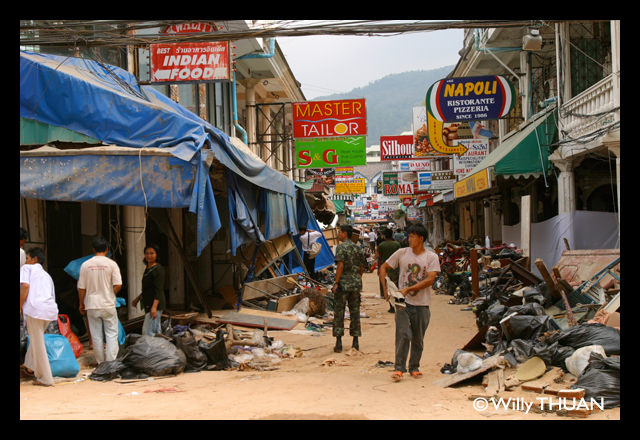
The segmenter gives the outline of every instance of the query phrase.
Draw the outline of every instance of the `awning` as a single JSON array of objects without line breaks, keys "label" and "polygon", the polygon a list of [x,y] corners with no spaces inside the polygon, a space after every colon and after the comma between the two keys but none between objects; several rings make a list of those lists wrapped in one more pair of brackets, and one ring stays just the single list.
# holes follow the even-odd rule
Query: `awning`
[{"label": "awning", "polygon": [[557,131],[556,120],[557,109],[542,112],[534,116],[529,124],[505,140],[481,162],[465,176],[470,176],[492,166],[495,174],[513,178],[522,177],[539,176],[549,171],[550,167],[549,157],[549,146],[553,141]]}]

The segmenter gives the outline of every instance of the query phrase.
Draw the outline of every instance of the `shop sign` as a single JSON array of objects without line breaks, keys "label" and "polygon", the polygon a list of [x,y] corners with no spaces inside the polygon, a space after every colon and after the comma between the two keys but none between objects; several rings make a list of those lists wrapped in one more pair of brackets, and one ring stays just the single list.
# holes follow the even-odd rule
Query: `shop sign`
[{"label": "shop sign", "polygon": [[381,152],[380,161],[390,161],[404,159],[414,159],[414,140],[413,135],[403,135],[401,136],[380,136],[380,154]]},{"label": "shop sign", "polygon": [[166,27],[162,32],[164,34],[175,34],[198,33],[206,33],[217,32],[216,25],[212,23],[202,22],[191,22],[187,23],[172,24]]},{"label": "shop sign", "polygon": [[295,139],[296,148],[297,168],[307,168],[357,166],[366,165],[366,145],[364,136],[357,136],[353,137],[318,138],[310,139]]},{"label": "shop sign", "polygon": [[333,187],[335,180],[335,168],[316,168],[314,169],[305,169],[305,180],[307,181],[312,180],[317,183],[321,183],[328,186]]},{"label": "shop sign", "polygon": [[151,82],[160,83],[206,81],[231,80],[231,75],[229,57],[229,42],[196,42],[194,43],[162,43],[150,45],[150,74]]},{"label": "shop sign", "polygon": [[357,99],[353,100],[317,101],[292,103],[293,126],[293,135],[294,139],[352,136],[363,136],[367,134],[365,99]]},{"label": "shop sign", "polygon": [[336,182],[334,192],[334,194],[366,194],[365,182],[365,178],[357,178],[348,183],[347,181],[341,182]]},{"label": "shop sign", "polygon": [[336,170],[335,171],[335,178],[336,182],[352,182],[354,178],[354,167],[337,167],[332,169]]},{"label": "shop sign", "polygon": [[488,141],[479,139],[467,139],[463,140],[459,140],[458,143],[464,145],[466,152],[462,155],[458,155],[454,156],[454,172],[456,176],[465,175],[475,168],[482,160],[487,157],[489,149],[489,145]]},{"label": "shop sign", "polygon": [[388,196],[405,195],[412,195],[420,192],[418,186],[417,175],[413,172],[383,172],[383,194]]},{"label": "shop sign", "polygon": [[514,104],[515,93],[512,84],[503,77],[498,75],[452,78],[443,79],[436,82],[429,88],[426,94],[426,110],[437,120],[443,122],[470,121],[498,119],[505,117],[511,110]]},{"label": "shop sign", "polygon": [[489,169],[485,167],[485,169],[471,175],[454,184],[454,190],[455,198],[459,198],[483,191],[491,188],[491,183]]},{"label": "shop sign", "polygon": [[417,172],[418,180],[418,190],[437,190],[452,189],[456,182],[456,178],[452,170],[446,170],[444,171]]},{"label": "shop sign", "polygon": [[[425,106],[421,106],[419,107],[413,107],[413,113],[412,122],[414,141],[414,159],[424,159],[430,157],[444,157],[449,154],[437,151],[431,143],[429,138],[428,113]],[[442,128],[439,133],[442,135]]]},{"label": "shop sign", "polygon": [[430,171],[432,168],[432,163],[430,159],[424,159],[422,160],[407,161],[399,162],[398,167],[400,171]]}]

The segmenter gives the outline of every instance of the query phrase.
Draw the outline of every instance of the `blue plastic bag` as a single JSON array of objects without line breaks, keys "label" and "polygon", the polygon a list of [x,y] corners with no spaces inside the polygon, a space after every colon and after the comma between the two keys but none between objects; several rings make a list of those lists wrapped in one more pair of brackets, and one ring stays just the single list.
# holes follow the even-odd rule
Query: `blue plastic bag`
[{"label": "blue plastic bag", "polygon": [[47,355],[50,365],[52,376],[59,377],[63,377],[67,378],[76,376],[80,370],[80,368],[69,342],[65,336],[58,334],[44,334],[44,339]]},{"label": "blue plastic bag", "polygon": [[[72,277],[77,280],[79,279],[80,269],[82,264],[89,259],[95,256],[95,254],[91,254],[86,256],[76,259],[68,263],[64,270],[68,274]],[[110,250],[107,254],[108,257],[111,257],[111,253]]]},{"label": "blue plastic bag", "polygon": [[[124,345],[126,338],[126,334],[124,328],[119,319],[118,320],[118,341],[119,345]],[[116,299],[116,308],[126,305],[126,301],[124,298],[118,297]]]}]

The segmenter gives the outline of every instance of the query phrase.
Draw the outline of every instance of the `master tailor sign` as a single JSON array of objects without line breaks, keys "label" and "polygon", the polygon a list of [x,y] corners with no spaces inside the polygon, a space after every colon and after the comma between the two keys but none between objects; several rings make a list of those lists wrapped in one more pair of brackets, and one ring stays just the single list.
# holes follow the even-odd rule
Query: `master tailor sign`
[{"label": "master tailor sign", "polygon": [[450,78],[438,81],[429,88],[426,94],[426,103],[427,111],[437,120],[443,122],[470,121],[499,119],[505,117],[513,107],[515,94],[513,86],[504,77],[497,75],[472,77]]},{"label": "master tailor sign", "polygon": [[353,100],[298,102],[292,103],[293,119],[293,135],[294,139],[348,136],[363,136],[367,134],[366,119],[365,99],[356,99]]}]

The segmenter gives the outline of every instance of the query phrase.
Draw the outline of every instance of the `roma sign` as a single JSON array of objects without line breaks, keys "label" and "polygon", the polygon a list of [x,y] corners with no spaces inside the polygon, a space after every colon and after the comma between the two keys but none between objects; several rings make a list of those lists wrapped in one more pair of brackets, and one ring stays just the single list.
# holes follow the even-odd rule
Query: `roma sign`
[{"label": "roma sign", "polygon": [[344,136],[363,136],[367,134],[366,119],[365,99],[357,99],[355,100],[320,101],[292,103],[293,117],[293,135],[294,139],[309,138],[318,138]]},{"label": "roma sign", "polygon": [[426,104],[427,110],[438,122],[454,122],[499,119],[505,117],[513,107],[515,94],[513,86],[504,77],[497,75],[472,77],[449,78],[438,81],[429,88],[426,94]]}]

